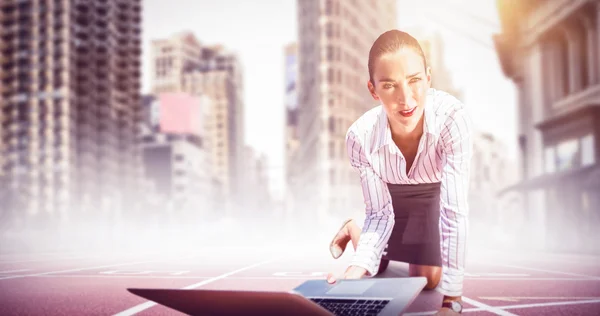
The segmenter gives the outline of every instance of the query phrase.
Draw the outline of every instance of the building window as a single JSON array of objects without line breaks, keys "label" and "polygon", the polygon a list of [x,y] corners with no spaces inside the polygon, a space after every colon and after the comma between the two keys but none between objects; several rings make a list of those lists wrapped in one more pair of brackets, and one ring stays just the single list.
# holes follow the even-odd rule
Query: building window
[{"label": "building window", "polygon": [[589,70],[588,65],[588,34],[589,30],[586,31],[584,27],[581,27],[581,31],[579,39],[579,58],[580,64],[579,73],[581,77],[581,85],[582,89],[586,89],[589,84],[589,80],[588,74]]},{"label": "building window", "polygon": [[518,139],[520,155],[521,157],[521,161],[523,161],[523,167],[521,171],[521,178],[526,178],[527,176],[527,140],[526,136],[521,134]]},{"label": "building window", "polygon": [[582,166],[586,166],[595,164],[594,139],[593,134],[588,134],[581,139],[581,164]]},{"label": "building window", "polygon": [[329,132],[333,134],[334,132],[335,134],[335,118],[333,117],[329,117]]},{"label": "building window", "polygon": [[555,154],[554,147],[548,147],[546,148],[545,149],[545,173],[551,173],[555,172]]},{"label": "building window", "polygon": [[573,139],[562,142],[556,148],[556,170],[559,171],[566,170],[575,167],[577,164],[577,160],[579,152],[579,143],[578,139]]},{"label": "building window", "polygon": [[335,142],[333,141],[329,141],[329,151],[330,155],[329,155],[331,159],[334,159],[335,157]]},{"label": "building window", "polygon": [[326,25],[326,36],[329,38],[333,38],[334,32],[333,28],[333,24],[330,22],[329,21]]},{"label": "building window", "polygon": [[559,81],[559,86],[555,88],[560,92],[558,98],[561,98],[565,96],[569,93],[569,87],[570,85],[569,80],[570,76],[569,71],[569,64],[568,60],[569,56],[568,51],[568,42],[564,36],[561,36],[558,41],[558,58],[557,62],[560,66],[559,70],[561,75],[555,77],[555,79]]}]

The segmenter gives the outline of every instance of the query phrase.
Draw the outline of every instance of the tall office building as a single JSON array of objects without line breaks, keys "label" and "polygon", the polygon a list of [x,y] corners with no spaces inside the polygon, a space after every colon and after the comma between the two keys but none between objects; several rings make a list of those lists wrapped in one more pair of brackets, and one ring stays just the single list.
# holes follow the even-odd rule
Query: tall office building
[{"label": "tall office building", "polygon": [[24,1],[6,0],[0,3],[0,58],[2,147],[3,167],[7,181],[0,185],[13,191],[11,204],[21,213],[42,219],[45,226],[50,225],[49,218],[66,219],[80,216],[89,219],[99,216],[111,216],[120,210],[133,210],[139,176],[139,153],[136,149],[137,123],[140,112],[141,1],[85,1],[81,0],[63,1],[36,0]]},{"label": "tall office building", "polygon": [[182,32],[174,35],[169,38],[163,39],[153,40],[151,50],[151,92],[154,94],[165,92],[184,92],[183,81],[183,74],[186,69],[192,68],[200,65],[201,61],[200,59],[202,50],[202,46],[196,37],[191,32]]},{"label": "tall office building", "polygon": [[600,53],[598,44],[600,40],[600,1],[531,1],[497,0],[502,32],[494,37],[497,52],[505,75],[513,80],[518,92],[518,137],[519,143],[520,183],[506,190],[521,193],[525,202],[522,211],[527,226],[520,231],[523,243],[535,247],[549,248],[572,251],[589,251],[600,252],[599,244],[590,241],[600,239],[598,232],[600,205],[600,110],[598,101],[600,96]]},{"label": "tall office building", "polygon": [[462,101],[462,91],[456,88],[453,81],[449,70],[444,59],[444,43],[441,34],[438,32],[428,32],[416,29],[409,29],[404,31],[406,31],[418,40],[423,50],[428,65],[431,69],[432,77],[432,87],[449,93]]},{"label": "tall office building", "polygon": [[298,130],[298,105],[297,101],[298,55],[298,50],[297,43],[291,43],[284,47],[284,75],[285,85],[284,89],[285,127],[285,200],[286,204],[285,211],[288,219],[295,214],[295,203],[299,189],[297,179],[299,171],[296,167],[297,163],[297,152],[299,147]]},{"label": "tall office building", "polygon": [[183,93],[164,93],[157,96],[148,96],[144,98],[145,121],[141,137],[141,148],[144,171],[144,176],[153,195],[161,198],[160,209],[167,215],[172,215],[173,220],[180,224],[190,220],[198,224],[199,219],[215,214],[214,210],[219,200],[215,199],[219,194],[215,192],[208,164],[208,158],[207,146],[203,130],[202,111],[210,106],[210,99],[206,97],[193,96]]},{"label": "tall office building", "polygon": [[300,142],[297,155],[298,185],[300,189],[298,201],[302,201],[302,205],[298,205],[303,214],[325,220],[331,217],[339,218],[355,212],[364,214],[364,205],[357,172],[351,168],[345,146],[345,135],[350,125],[365,112],[377,105],[367,90],[368,72],[367,63],[370,46],[381,33],[396,27],[396,0],[366,1],[351,1],[329,0],[323,1],[299,0],[297,4],[298,24],[298,138]]},{"label": "tall office building", "polygon": [[259,219],[267,221],[273,219],[273,216],[278,214],[271,213],[273,204],[272,197],[269,191],[269,183],[266,155],[257,153],[251,146],[245,146],[244,151],[244,162],[243,166],[246,174],[242,183],[244,190],[240,196],[245,212],[241,214],[237,218],[255,221]]},{"label": "tall office building", "polygon": [[153,41],[152,54],[153,75],[152,89],[154,93],[167,92],[185,92],[194,95],[207,95],[211,100],[212,107],[207,110],[205,120],[206,137],[210,147],[211,157],[211,166],[216,178],[223,186],[223,193],[232,200],[236,199],[235,193],[241,190],[237,186],[239,178],[243,177],[241,165],[243,157],[244,136],[242,68],[236,55],[227,51],[222,46],[203,46],[190,32],[184,32],[167,39]]}]

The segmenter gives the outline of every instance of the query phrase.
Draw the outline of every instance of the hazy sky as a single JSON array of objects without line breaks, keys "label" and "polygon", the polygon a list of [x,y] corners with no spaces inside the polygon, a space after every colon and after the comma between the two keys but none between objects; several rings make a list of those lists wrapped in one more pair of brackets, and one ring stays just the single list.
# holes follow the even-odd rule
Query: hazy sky
[{"label": "hazy sky", "polygon": [[[168,0],[144,0],[143,5],[143,91],[148,92],[150,81],[149,46],[152,39],[163,38],[184,30],[192,31],[203,44],[222,44],[227,48],[238,53],[243,65],[246,109],[246,143],[268,156],[270,169],[269,174],[275,188],[280,187],[283,172],[284,128],[284,92],[283,46],[297,39],[296,0]],[[509,155],[514,155],[516,118],[516,96],[513,84],[502,75],[490,36],[499,29],[494,0],[437,0],[416,1],[398,0],[398,28],[418,27],[433,31],[440,31],[445,42],[445,60],[457,87],[463,91],[463,101],[471,110],[476,127],[494,134],[509,146]]]}]

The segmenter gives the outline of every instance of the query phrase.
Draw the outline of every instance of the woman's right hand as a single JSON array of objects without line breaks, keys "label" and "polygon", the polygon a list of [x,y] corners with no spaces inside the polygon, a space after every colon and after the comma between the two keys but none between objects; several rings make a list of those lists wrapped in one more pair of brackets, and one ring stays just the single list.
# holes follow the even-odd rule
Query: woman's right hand
[{"label": "woman's right hand", "polygon": [[364,268],[356,266],[349,266],[346,270],[343,276],[336,278],[333,273],[329,273],[327,277],[327,282],[331,284],[335,283],[338,279],[359,279],[367,275],[367,270]]},{"label": "woman's right hand", "polygon": [[344,224],[339,231],[338,231],[330,244],[330,253],[332,254],[333,258],[338,259],[344,252],[348,243],[351,241],[353,245],[354,250],[356,250],[359,240],[361,232],[360,229],[353,219],[348,219]]}]

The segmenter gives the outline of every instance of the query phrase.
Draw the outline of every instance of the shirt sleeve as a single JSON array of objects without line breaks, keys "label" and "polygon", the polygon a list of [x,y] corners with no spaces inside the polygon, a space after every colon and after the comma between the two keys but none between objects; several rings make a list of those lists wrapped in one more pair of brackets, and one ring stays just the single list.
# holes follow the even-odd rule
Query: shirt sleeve
[{"label": "shirt sleeve", "polygon": [[443,265],[442,269],[443,273],[441,282],[437,290],[446,296],[461,296],[463,291],[463,285],[466,251],[469,206],[468,201],[470,165],[472,154],[472,125],[469,117],[465,109],[459,109],[449,116],[441,134],[442,152],[445,158],[442,172],[440,228],[442,261]]},{"label": "shirt sleeve", "polygon": [[365,205],[365,220],[355,254],[349,264],[367,269],[367,276],[375,276],[379,268],[380,260],[391,234],[394,223],[394,219],[391,198],[387,186],[381,178],[374,170],[366,157],[366,153],[357,136],[354,132],[350,130],[347,135],[346,140],[347,149],[352,167],[359,171],[361,184]]}]

